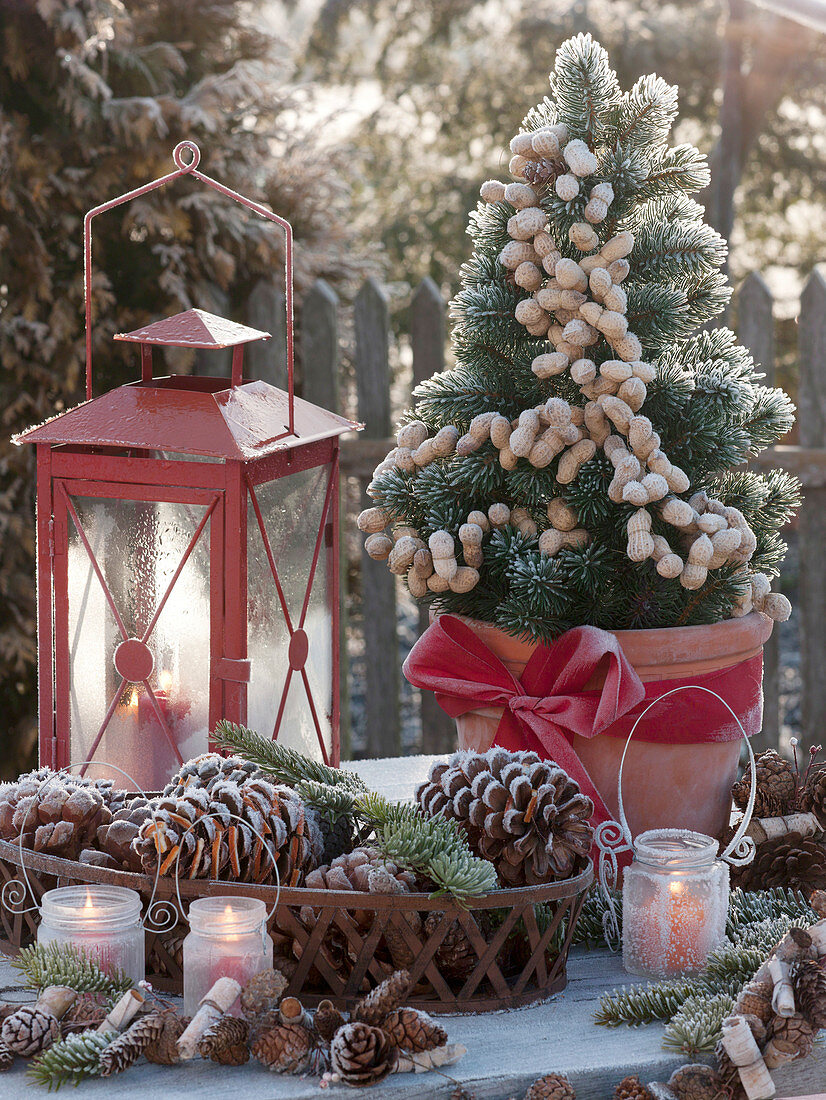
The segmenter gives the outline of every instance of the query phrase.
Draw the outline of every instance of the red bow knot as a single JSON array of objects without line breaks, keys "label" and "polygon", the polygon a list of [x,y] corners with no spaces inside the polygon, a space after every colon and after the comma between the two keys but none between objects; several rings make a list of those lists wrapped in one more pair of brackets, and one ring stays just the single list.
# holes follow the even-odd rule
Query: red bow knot
[{"label": "red bow knot", "polygon": [[[549,645],[537,647],[518,680],[463,620],[453,615],[440,615],[415,644],[404,666],[405,675],[414,686],[434,691],[439,705],[452,717],[489,706],[504,708],[494,741],[511,749],[534,748],[540,755],[553,760],[571,776],[594,803],[596,825],[612,817],[572,744],[573,734],[589,738],[600,733],[639,704],[645,696],[645,688],[612,633],[589,626],[575,627]],[[600,691],[585,689],[595,673],[605,671],[605,683]]]}]

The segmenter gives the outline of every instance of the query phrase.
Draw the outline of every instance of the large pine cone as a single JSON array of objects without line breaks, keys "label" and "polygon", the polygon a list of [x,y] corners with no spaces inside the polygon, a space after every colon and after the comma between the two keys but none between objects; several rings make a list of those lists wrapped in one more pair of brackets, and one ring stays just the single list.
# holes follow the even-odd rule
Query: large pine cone
[{"label": "large pine cone", "polygon": [[826,829],[826,765],[821,765],[812,769],[800,798],[801,809],[806,812],[814,812],[821,826]]},{"label": "large pine cone", "polygon": [[733,869],[732,884],[748,891],[764,890],[776,887],[786,887],[802,891],[806,896],[814,890],[826,888],[826,848],[810,837],[803,838],[800,833],[790,833],[783,837],[768,841],[758,846],[754,860],[743,868]]},{"label": "large pine cone", "polygon": [[0,840],[22,840],[24,847],[75,860],[82,849],[90,844],[99,826],[111,820],[111,812],[107,805],[107,795],[111,797],[111,784],[103,789],[84,778],[44,768],[20,777],[15,783],[0,784]]},{"label": "large pine cone", "polygon": [[723,1088],[723,1083],[719,1073],[710,1066],[703,1064],[689,1064],[675,1070],[668,1082],[668,1086],[676,1096],[678,1100],[720,1100]]},{"label": "large pine cone", "polygon": [[159,863],[161,875],[174,875],[177,864],[180,877],[271,883],[277,878],[269,852],[275,857],[281,885],[298,886],[315,863],[321,850],[321,835],[307,821],[302,800],[291,788],[273,784],[251,772],[245,761],[208,754],[188,763],[166,788],[166,793],[152,802],[151,815],[141,826],[135,846],[145,871],[153,875]]},{"label": "large pine cone", "polygon": [[526,1094],[525,1100],[575,1100],[576,1096],[575,1089],[564,1075],[551,1073],[536,1080],[529,1088]]},{"label": "large pine cone", "polygon": [[149,801],[141,796],[137,796],[114,814],[111,821],[98,827],[97,832],[97,843],[100,850],[110,856],[115,866],[123,870],[140,873],[143,869],[140,855],[137,850],[136,844],[140,828],[151,815],[152,811]]},{"label": "large pine cone", "polygon": [[577,783],[551,761],[542,761],[534,752],[512,752],[495,746],[484,754],[462,751],[431,767],[429,778],[415,792],[419,806],[430,815],[441,813],[460,822],[474,851],[493,862],[503,883],[510,885],[536,884],[572,876],[588,854],[594,837],[589,820],[594,811],[592,801],[580,792]]},{"label": "large pine cone", "polygon": [[[797,779],[792,765],[771,748],[760,755],[756,762],[757,790],[753,813],[755,818],[781,816],[791,812],[795,809],[797,790]],[[732,796],[737,806],[741,809],[746,808],[750,794],[751,785],[750,772],[746,771],[742,779],[735,783],[732,789]]]},{"label": "large pine cone", "polygon": [[794,988],[795,1002],[798,1009],[817,1030],[826,1028],[826,971],[815,960],[804,959],[795,964],[792,971],[792,980]]},{"label": "large pine cone", "polygon": [[361,1021],[353,1021],[341,1027],[333,1038],[330,1049],[331,1070],[338,1074],[343,1082],[351,1086],[365,1086],[372,1085],[382,1080],[392,1072],[398,1061],[398,1050],[384,1031]]}]

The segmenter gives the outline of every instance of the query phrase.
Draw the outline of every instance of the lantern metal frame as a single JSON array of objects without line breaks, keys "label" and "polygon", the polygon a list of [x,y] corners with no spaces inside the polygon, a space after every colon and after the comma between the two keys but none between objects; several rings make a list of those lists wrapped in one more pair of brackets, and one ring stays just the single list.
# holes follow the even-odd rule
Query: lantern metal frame
[{"label": "lantern metal frame", "polygon": [[[160,615],[197,543],[209,537],[209,733],[221,717],[245,725],[249,682],[247,561],[250,524],[258,529],[289,639],[285,680],[273,728],[260,731],[277,739],[292,680],[301,678],[323,761],[337,766],[339,759],[339,505],[339,436],[362,426],[294,396],[293,231],[287,220],[199,171],[200,151],[195,143],[183,140],[172,153],[177,170],[92,208],[84,218],[84,294],[86,329],[86,402],[20,434],[13,442],[33,442],[37,450],[37,517],[39,720],[41,763],[64,768],[72,755],[68,548],[70,526],[76,531],[116,624],[127,674],[115,662],[121,684],[112,694],[81,771],[90,766],[128,683],[143,684],[153,715],[179,764],[183,758],[151,681],[152,657],[148,645]],[[285,285],[287,392],[243,378],[243,345],[251,339],[268,339],[270,335],[194,311],[117,338],[141,344],[141,379],[94,398],[92,359],[92,223],[96,216],[162,187],[188,175],[285,230]],[[77,495],[119,501],[178,504],[203,508],[183,553],[139,638],[132,638],[72,500]],[[306,588],[300,609],[288,607],[277,559],[256,492],[259,486],[314,468],[326,468],[327,476]],[[305,621],[324,553],[331,618],[330,748],[307,672],[308,640]],[[153,378],[152,345],[233,347],[231,380],[196,376]],[[218,335],[205,345],[196,330],[206,316]],[[152,418],[163,405],[167,416]],[[153,338],[150,328],[168,334]]]}]

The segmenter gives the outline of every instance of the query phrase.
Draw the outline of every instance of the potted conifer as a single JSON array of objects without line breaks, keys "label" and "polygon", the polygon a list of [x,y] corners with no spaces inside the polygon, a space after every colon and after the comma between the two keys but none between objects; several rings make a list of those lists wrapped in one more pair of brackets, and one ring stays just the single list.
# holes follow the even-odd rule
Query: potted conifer
[{"label": "potted conifer", "polygon": [[[652,74],[622,93],[603,47],[581,34],[559,47],[549,97],[529,112],[511,143],[510,182],[486,181],[468,230],[475,244],[452,307],[455,366],[418,387],[394,449],[376,471],[369,490],[375,504],[358,518],[370,554],[405,576],[412,595],[430,602],[438,616],[405,667],[414,683],[433,689],[459,724],[460,744],[479,749],[497,743],[543,750],[595,788],[604,814],[616,812],[616,775],[625,737],[643,702],[682,682],[718,690],[751,734],[760,728],[761,650],[775,620],[789,617],[789,601],[769,588],[786,551],[778,532],[799,504],[799,485],[784,471],[754,472],[743,464],[790,430],[794,409],[783,391],[764,387],[751,356],[728,329],[705,326],[724,309],[730,293],[722,270],[727,243],[703,221],[703,209],[690,197],[709,181],[706,159],[691,145],[668,146],[668,135],[677,112],[677,90]],[[714,833],[724,825],[739,753],[739,729],[716,699],[684,693],[665,700],[628,758],[626,803],[633,830],[674,823]]]}]

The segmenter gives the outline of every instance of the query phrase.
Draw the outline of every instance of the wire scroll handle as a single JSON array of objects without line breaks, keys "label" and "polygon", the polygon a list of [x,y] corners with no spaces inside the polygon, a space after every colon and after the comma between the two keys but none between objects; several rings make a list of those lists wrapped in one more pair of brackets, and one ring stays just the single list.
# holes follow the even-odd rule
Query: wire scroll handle
[{"label": "wire scroll handle", "polygon": [[610,820],[602,823],[596,830],[595,842],[599,850],[598,887],[605,905],[602,921],[606,941],[613,950],[619,950],[621,935],[613,892],[616,887],[619,873],[618,856],[634,850],[634,841],[625,812],[622,791],[623,771],[631,740],[640,722],[655,705],[677,693],[690,690],[702,691],[717,698],[733,717],[743,736],[748,750],[751,782],[748,803],[743,817],[732,839],[718,858],[734,866],[742,866],[751,862],[755,855],[756,847],[753,839],[746,835],[752,817],[756,795],[756,763],[754,753],[742,723],[728,703],[716,691],[700,685],[686,684],[672,689],[650,702],[637,718],[627,738],[621,759],[618,775],[618,821]]}]

